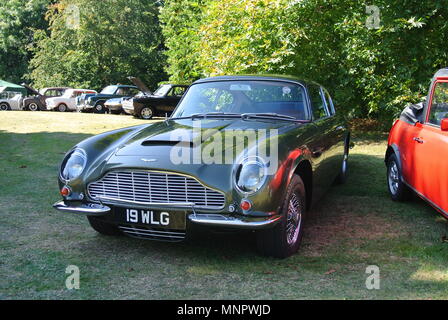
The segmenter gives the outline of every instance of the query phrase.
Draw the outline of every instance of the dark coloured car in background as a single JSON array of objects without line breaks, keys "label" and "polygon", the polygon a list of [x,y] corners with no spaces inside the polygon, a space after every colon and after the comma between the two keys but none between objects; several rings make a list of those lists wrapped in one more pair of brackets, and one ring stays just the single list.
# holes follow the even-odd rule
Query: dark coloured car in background
[{"label": "dark coloured car in background", "polygon": [[48,98],[59,97],[63,95],[65,91],[70,88],[62,87],[57,87],[45,88],[38,91],[29,86],[21,84],[30,91],[32,95],[23,99],[23,109],[31,111],[40,111],[47,110],[46,105],[46,101]]},{"label": "dark coloured car in background", "polygon": [[115,85],[111,85],[104,88],[100,93],[94,94],[86,94],[79,97],[77,101],[77,112],[86,112],[105,113],[106,109],[105,106],[105,102],[110,99],[115,98],[130,97],[135,95],[139,93],[139,89],[135,86],[127,85],[122,85],[119,84]]},{"label": "dark coloured car in background", "polygon": [[189,86],[184,85],[163,84],[153,93],[146,89],[146,86],[139,85],[139,87],[143,94],[127,100],[123,101],[123,108],[124,112],[143,119],[150,119],[154,116],[163,116],[171,114],[181,99],[188,87]]},{"label": "dark coloured car in background", "polygon": [[342,183],[346,179],[350,137],[344,121],[336,113],[331,97],[321,85],[292,77],[280,76],[228,76],[198,80],[189,89],[170,118],[160,122],[120,129],[90,137],[74,146],[63,159],[59,175],[59,186],[63,200],[53,205],[60,211],[86,214],[91,225],[97,232],[107,235],[125,234],[133,237],[169,241],[180,241],[193,232],[195,226],[209,229],[235,230],[242,229],[255,231],[259,250],[262,254],[282,258],[292,255],[299,249],[307,210],[316,203],[335,180]]}]

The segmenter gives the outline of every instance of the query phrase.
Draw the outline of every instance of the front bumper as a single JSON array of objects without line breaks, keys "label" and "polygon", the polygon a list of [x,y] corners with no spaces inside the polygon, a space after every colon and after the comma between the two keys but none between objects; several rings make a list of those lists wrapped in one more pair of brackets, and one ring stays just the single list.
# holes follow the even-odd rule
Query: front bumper
[{"label": "front bumper", "polygon": [[[188,220],[194,224],[213,227],[223,227],[239,229],[257,230],[269,228],[273,227],[281,220],[282,216],[277,215],[266,217],[255,217],[239,215],[232,215],[205,213],[197,213],[193,212],[191,213],[187,213]],[[59,211],[66,212],[84,214],[91,216],[104,216],[112,212],[112,208],[108,206],[100,204],[92,203],[69,202],[59,201],[52,206]]]}]

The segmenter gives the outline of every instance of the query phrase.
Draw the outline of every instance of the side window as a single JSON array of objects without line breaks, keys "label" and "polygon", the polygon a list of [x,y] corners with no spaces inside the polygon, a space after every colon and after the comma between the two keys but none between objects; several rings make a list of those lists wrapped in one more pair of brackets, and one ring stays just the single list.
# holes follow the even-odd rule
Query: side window
[{"label": "side window", "polygon": [[140,91],[139,89],[134,88],[130,88],[129,96],[130,94],[130,96],[134,96],[138,94]]},{"label": "side window", "polygon": [[331,97],[327,91],[328,90],[323,89],[325,96],[327,104],[328,111],[330,112],[330,115],[334,115],[335,113],[335,108],[332,100]]},{"label": "side window", "polygon": [[428,122],[435,125],[440,126],[441,120],[444,118],[448,118],[448,82],[437,82],[434,90],[430,112]]},{"label": "side window", "polygon": [[308,89],[309,91],[310,98],[313,115],[314,120],[320,119],[325,117],[328,116],[325,103],[324,98],[321,93],[320,87],[316,85],[310,85]]},{"label": "side window", "polygon": [[174,87],[172,90],[172,95],[180,97],[185,93],[186,89],[185,87]]}]

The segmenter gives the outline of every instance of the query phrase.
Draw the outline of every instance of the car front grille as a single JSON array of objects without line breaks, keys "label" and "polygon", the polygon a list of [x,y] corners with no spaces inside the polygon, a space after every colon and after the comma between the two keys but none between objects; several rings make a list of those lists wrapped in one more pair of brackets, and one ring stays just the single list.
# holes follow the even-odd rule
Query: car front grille
[{"label": "car front grille", "polygon": [[120,225],[119,228],[122,232],[131,237],[145,239],[166,241],[175,242],[184,240],[186,236],[186,232],[177,230],[168,230],[149,228],[151,227],[139,226],[137,227],[132,225],[126,226],[128,225]]},{"label": "car front grille", "polygon": [[90,198],[97,201],[102,200],[113,200],[146,204],[166,204],[193,203],[195,207],[209,209],[220,209],[224,207],[225,203],[225,198],[224,194],[203,185],[193,178],[173,173],[153,171],[139,171],[112,171],[108,173],[99,180],[88,185],[88,193]]}]

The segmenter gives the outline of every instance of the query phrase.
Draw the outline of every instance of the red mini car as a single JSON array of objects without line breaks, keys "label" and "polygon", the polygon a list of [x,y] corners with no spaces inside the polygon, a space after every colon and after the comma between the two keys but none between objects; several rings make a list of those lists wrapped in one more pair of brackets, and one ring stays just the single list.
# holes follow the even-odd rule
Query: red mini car
[{"label": "red mini car", "polygon": [[448,67],[438,71],[433,78],[426,102],[406,107],[398,120],[394,124],[389,135],[387,152],[385,158],[387,169],[387,178],[389,191],[393,200],[405,200],[413,191],[439,211],[444,217],[448,219],[448,167],[447,163],[448,157]]}]

